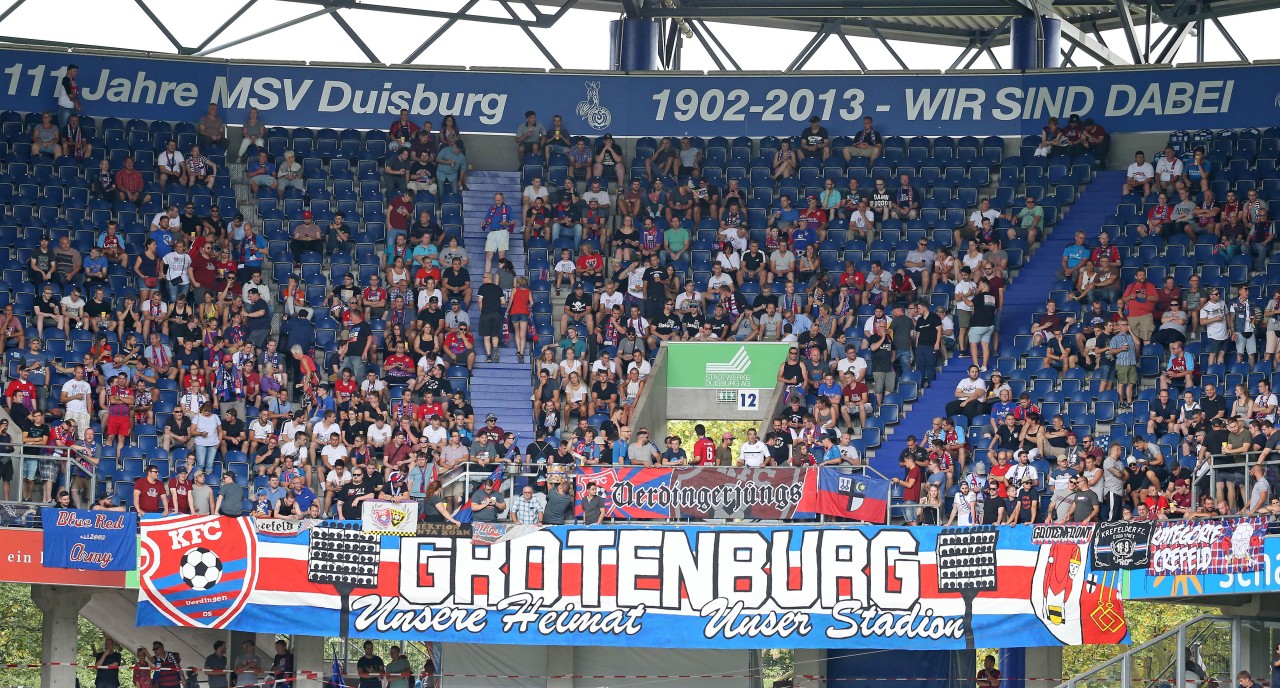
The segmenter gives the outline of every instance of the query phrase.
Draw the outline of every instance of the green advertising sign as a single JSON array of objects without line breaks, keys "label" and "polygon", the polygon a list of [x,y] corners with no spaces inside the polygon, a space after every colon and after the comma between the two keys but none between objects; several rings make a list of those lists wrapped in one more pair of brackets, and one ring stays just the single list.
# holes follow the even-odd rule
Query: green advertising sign
[{"label": "green advertising sign", "polygon": [[706,342],[674,342],[667,344],[666,368],[668,388],[702,389],[770,389],[776,387],[778,371],[791,345],[786,343],[728,343]]}]

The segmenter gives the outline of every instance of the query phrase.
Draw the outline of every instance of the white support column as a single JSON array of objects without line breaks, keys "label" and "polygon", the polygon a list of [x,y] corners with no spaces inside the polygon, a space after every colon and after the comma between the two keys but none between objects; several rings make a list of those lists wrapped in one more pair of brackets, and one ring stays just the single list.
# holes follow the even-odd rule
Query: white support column
[{"label": "white support column", "polygon": [[[797,687],[810,688],[825,688],[826,678],[826,649],[798,649],[793,651],[794,683]],[[806,676],[814,678],[800,678]]]},{"label": "white support column", "polygon": [[1063,678],[1063,649],[1059,646],[1054,647],[1025,648],[1025,675],[1027,688],[1046,688],[1057,684],[1059,680]]},{"label": "white support column", "polygon": [[[568,677],[575,675],[574,647],[568,646],[551,645],[547,647],[547,676]],[[574,678],[550,678],[547,682],[547,688],[573,688],[575,683]]]},{"label": "white support column", "polygon": [[79,612],[90,599],[91,593],[84,588],[35,584],[31,586],[31,599],[43,613],[41,662],[54,663],[59,666],[41,665],[41,688],[74,688],[76,681],[75,667],[70,664],[77,661],[77,644]]},{"label": "white support column", "polygon": [[298,688],[320,688],[324,680],[309,677],[315,675],[322,677],[327,676],[330,670],[330,666],[326,664],[324,656],[324,639],[316,636],[294,636],[294,643],[293,650],[296,670],[300,673],[297,683]]}]

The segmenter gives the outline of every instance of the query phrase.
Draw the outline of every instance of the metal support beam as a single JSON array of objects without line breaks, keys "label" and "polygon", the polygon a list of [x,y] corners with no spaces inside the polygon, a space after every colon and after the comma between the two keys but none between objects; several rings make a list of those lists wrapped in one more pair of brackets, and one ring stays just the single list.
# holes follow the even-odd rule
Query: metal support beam
[{"label": "metal support beam", "polygon": [[243,6],[238,10],[220,26],[216,29],[202,42],[195,48],[193,52],[197,52],[204,49],[224,31],[228,28],[256,3],[257,0],[247,0]]},{"label": "metal support beam", "polygon": [[965,58],[974,47],[976,42],[976,39],[970,41],[968,45],[965,46],[947,70],[948,72],[953,71],[958,67],[959,67]]},{"label": "metal support beam", "polygon": [[903,70],[910,69],[886,39],[873,22],[868,21],[863,23],[870,31],[882,44]]},{"label": "metal support beam", "polygon": [[696,25],[699,29],[717,48],[735,70],[741,70],[741,67],[717,37],[705,21],[699,20],[692,20],[691,24]]},{"label": "metal support beam", "polygon": [[1006,17],[996,29],[987,33],[983,39],[976,44],[974,53],[971,58],[965,65],[965,69],[971,68],[982,54],[989,51],[990,47],[995,40],[1004,33],[1012,21],[1012,17]]},{"label": "metal support beam", "polygon": [[[562,69],[562,67],[551,52],[546,47],[533,33],[529,25],[523,23],[519,25],[521,29],[529,39],[555,69]],[[513,19],[519,19],[518,15],[507,0],[499,0],[501,5]]]},{"label": "metal support beam", "polygon": [[16,0],[13,4],[2,13],[0,13],[0,22],[2,22],[21,6],[24,4],[25,0]]},{"label": "metal support beam", "polygon": [[725,71],[725,65],[701,32],[693,22],[685,22],[694,36],[699,42],[720,71]]},{"label": "metal support beam", "polygon": [[825,41],[830,36],[824,27],[814,33],[792,61],[789,64],[785,71],[796,71],[802,68],[809,60],[816,51]]},{"label": "metal support beam", "polygon": [[1062,57],[1062,66],[1067,66],[1069,67],[1076,66],[1073,59],[1073,55],[1078,47],[1072,44],[1067,50],[1060,50]]},{"label": "metal support beam", "polygon": [[153,23],[180,54],[188,54],[192,51],[187,50],[158,18],[143,0],[135,0],[136,3]]},{"label": "metal support beam", "polygon": [[853,46],[849,38],[842,32],[835,33],[844,45],[851,56],[858,65],[860,70],[867,71],[867,67],[862,59]]},{"label": "metal support beam", "polygon": [[995,54],[989,47],[985,52],[989,57],[991,61],[996,69],[1003,69],[1003,67]]},{"label": "metal support beam", "polygon": [[[408,7],[372,4],[363,2],[355,3],[350,1],[335,3],[331,0],[279,0],[283,2],[323,6],[327,9],[347,8],[357,10],[442,19],[447,20],[457,16],[458,12],[424,9],[417,7]],[[541,14],[533,22],[522,18],[517,14],[513,14],[509,17],[488,16],[479,14],[466,16],[465,20],[483,23],[540,28],[549,28],[572,7],[577,4],[577,0],[564,0],[564,4],[552,15]]]},{"label": "metal support beam", "polygon": [[1202,19],[1196,21],[1196,62],[1201,63],[1205,61],[1205,41],[1204,20]]},{"label": "metal support beam", "polygon": [[1175,58],[1181,47],[1186,37],[1193,25],[1192,23],[1183,23],[1175,28],[1172,35],[1168,39],[1155,60],[1156,63],[1163,63],[1170,62]]},{"label": "metal support beam", "polygon": [[644,0],[622,0],[623,14],[628,18],[638,18],[640,15],[640,5]]},{"label": "metal support beam", "polygon": [[380,61],[376,55],[368,46],[355,30],[344,20],[336,10],[330,15],[372,64],[380,64]]},{"label": "metal support beam", "polygon": [[1236,42],[1232,36],[1218,18],[1215,17],[1210,20],[1215,26],[1232,49],[1241,61],[1249,61],[1249,59]]},{"label": "metal support beam", "polygon": [[458,16],[446,21],[421,44],[402,61],[403,64],[410,64],[415,60],[428,48],[437,40],[444,35],[453,25],[457,23],[463,14],[464,14],[477,4],[478,0],[470,0],[459,11]]},{"label": "metal support beam", "polygon": [[1128,0],[1115,0],[1115,4],[1118,18],[1120,20],[1122,31],[1130,50],[1134,64],[1139,64],[1143,61],[1138,46],[1136,33],[1130,12]]},{"label": "metal support beam", "polygon": [[234,46],[242,44],[263,36],[271,34],[304,22],[330,13],[335,10],[326,8],[281,23],[263,30],[258,31],[211,48],[207,48],[196,52],[195,56],[206,56]]}]

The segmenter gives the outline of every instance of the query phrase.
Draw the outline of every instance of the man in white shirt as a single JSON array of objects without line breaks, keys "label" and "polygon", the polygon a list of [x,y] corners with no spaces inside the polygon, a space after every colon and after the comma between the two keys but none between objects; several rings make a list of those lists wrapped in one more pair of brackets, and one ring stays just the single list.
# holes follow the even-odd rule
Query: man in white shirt
[{"label": "man in white shirt", "polygon": [[428,426],[422,431],[422,438],[432,450],[438,453],[443,449],[448,439],[448,429],[443,427],[440,422],[440,417],[436,415],[432,415],[429,420]]},{"label": "man in white shirt", "polygon": [[1155,171],[1151,164],[1145,161],[1145,155],[1143,151],[1136,151],[1135,156],[1135,161],[1128,166],[1126,178],[1122,193],[1127,196],[1137,189],[1141,189],[1144,196],[1151,194],[1152,182],[1155,176]]},{"label": "man in white shirt", "polygon": [[1229,340],[1229,332],[1227,318],[1227,309],[1221,296],[1220,289],[1212,286],[1209,290],[1209,298],[1201,308],[1199,314],[1200,324],[1205,330],[1207,337],[1205,344],[1204,352],[1209,354],[1211,363],[1222,364],[1225,359],[1225,355]]},{"label": "man in white shirt", "polygon": [[327,444],[330,436],[335,433],[341,434],[342,430],[340,425],[336,421],[336,415],[334,411],[326,411],[321,419],[313,424],[311,434],[313,441],[313,449],[318,449],[318,445]]},{"label": "man in white shirt", "polygon": [[867,362],[859,356],[855,347],[851,346],[846,349],[846,357],[836,361],[835,366],[840,378],[843,378],[844,373],[852,371],[855,381],[864,381],[867,370]]},{"label": "man in white shirt", "polygon": [[349,469],[347,469],[345,460],[338,460],[333,471],[329,471],[325,478],[324,483],[325,493],[323,514],[329,514],[332,505],[332,501],[334,497],[341,488],[353,480],[353,475]]},{"label": "man in white shirt", "polygon": [[166,187],[169,181],[173,181],[181,186],[185,186],[186,173],[184,163],[185,157],[177,149],[175,140],[169,140],[166,145],[166,149],[157,156],[157,168],[159,175],[158,181],[163,191]]},{"label": "man in white shirt", "polygon": [[175,241],[173,250],[164,256],[162,261],[166,267],[167,293],[169,301],[175,302],[180,298],[185,298],[191,287],[191,278],[190,269],[193,261],[187,251],[187,243],[185,239],[180,238]]},{"label": "man in white shirt", "polygon": [[65,382],[61,390],[60,399],[65,409],[64,419],[76,421],[77,439],[83,437],[84,430],[90,426],[92,397],[92,388],[85,379],[85,370],[83,365],[77,365],[74,370],[73,378]]},{"label": "man in white shirt", "polygon": [[962,267],[960,277],[954,288],[954,295],[957,325],[959,329],[958,341],[962,343],[967,342],[967,335],[970,319],[974,311],[973,300],[977,292],[977,285],[971,280],[971,272],[968,267]]},{"label": "man in white shirt", "polygon": [[1164,154],[1156,163],[1155,172],[1160,187],[1168,194],[1173,195],[1176,181],[1182,178],[1184,173],[1184,162],[1177,157],[1172,147],[1166,147]]},{"label": "man in white shirt", "polygon": [[588,191],[582,194],[582,201],[588,204],[593,200],[597,201],[599,210],[607,215],[611,208],[610,197],[607,189],[601,189],[599,181],[593,181]]},{"label": "man in white shirt", "polygon": [[747,441],[741,446],[737,465],[749,467],[758,467],[774,464],[765,443],[759,439],[757,431],[753,428],[747,431]]},{"label": "man in white shirt", "polygon": [[341,433],[334,432],[324,436],[329,439],[319,450],[320,455],[323,460],[322,468],[327,471],[334,470],[340,461],[345,461],[349,454],[347,449],[341,440]]},{"label": "man in white shirt", "polygon": [[968,375],[957,384],[955,391],[955,398],[946,405],[946,416],[952,416],[962,414],[966,415],[971,421],[977,416],[981,414],[987,383],[980,376],[980,369],[978,365],[974,364],[969,366]]},{"label": "man in white shirt", "polygon": [[527,211],[529,207],[533,205],[535,198],[542,198],[546,205],[549,196],[549,192],[547,188],[542,185],[542,180],[540,176],[535,176],[529,185],[525,187],[522,193],[522,214]]}]

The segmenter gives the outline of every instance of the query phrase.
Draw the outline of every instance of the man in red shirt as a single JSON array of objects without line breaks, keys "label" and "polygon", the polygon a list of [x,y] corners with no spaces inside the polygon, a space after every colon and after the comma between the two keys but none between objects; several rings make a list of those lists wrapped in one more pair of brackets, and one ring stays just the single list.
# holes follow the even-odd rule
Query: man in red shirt
[{"label": "man in red shirt", "polygon": [[1118,263],[1121,259],[1118,249],[1115,245],[1110,243],[1109,235],[1107,231],[1102,231],[1099,236],[1099,245],[1092,250],[1090,257],[1094,264],[1097,265],[1102,257],[1106,257],[1112,263]]},{"label": "man in red shirt", "polygon": [[[892,484],[900,486],[902,490],[902,502],[904,506],[917,504],[920,500],[922,483],[923,483],[921,470],[915,462],[904,456],[898,460],[904,471],[904,478],[891,478]],[[915,525],[917,521],[917,510],[913,505],[903,509],[903,515],[909,525]]]},{"label": "man in red shirt", "polygon": [[[26,405],[27,400],[35,400],[36,390],[34,384],[29,382],[30,370],[25,367],[19,367],[19,377],[12,379],[6,388],[5,393],[8,408],[12,409],[15,404]],[[34,409],[34,403],[28,407]]]},{"label": "man in red shirt", "polygon": [[1011,467],[1008,461],[1008,451],[993,451],[994,461],[993,465],[990,467],[988,479],[990,483],[998,486],[999,491],[998,494],[1000,498],[1007,499],[1009,495],[1008,489],[1008,485],[1006,477]]},{"label": "man in red shirt", "polygon": [[151,194],[143,194],[144,181],[140,172],[134,168],[134,160],[131,156],[125,158],[124,167],[116,172],[115,183],[119,200],[124,201],[126,200],[140,207],[151,200]]},{"label": "man in red shirt", "polygon": [[1153,315],[1157,302],[1157,292],[1153,284],[1147,281],[1145,269],[1140,268],[1136,271],[1134,280],[1125,290],[1118,304],[1127,317],[1130,332],[1137,341],[1139,349],[1151,340],[1154,329],[1154,320]]},{"label": "man in red shirt", "polygon": [[133,492],[135,509],[139,514],[158,513],[169,513],[168,498],[165,492],[165,487],[159,478],[159,470],[157,466],[152,465],[147,467],[145,475],[135,481]]},{"label": "man in red shirt", "polygon": [[204,292],[217,291],[217,264],[215,258],[215,248],[211,243],[204,242],[197,253],[192,256],[191,273],[193,280],[193,286],[195,291],[196,303],[203,303]]},{"label": "man in red shirt", "polygon": [[819,238],[819,241],[825,241],[827,234],[827,213],[819,207],[819,199],[815,194],[808,196],[808,207],[800,211],[800,222],[809,228],[815,231]]},{"label": "man in red shirt", "polygon": [[576,262],[577,273],[581,278],[591,280],[598,289],[603,284],[604,262],[602,255],[596,252],[593,243],[585,242],[582,248],[582,252]]},{"label": "man in red shirt", "polygon": [[[413,192],[406,190],[390,202],[387,213],[387,226],[394,232],[401,232],[407,236],[410,223],[414,215]],[[394,245],[395,239],[395,234],[388,233],[388,241]]]},{"label": "man in red shirt", "polygon": [[189,496],[192,485],[188,475],[188,468],[185,464],[177,468],[177,474],[168,480],[168,491],[174,512],[181,514],[191,514]]},{"label": "man in red shirt", "polygon": [[108,391],[107,404],[108,417],[104,434],[108,440],[114,436],[117,455],[119,455],[132,430],[132,415],[135,398],[132,389],[129,384],[127,375],[120,373],[113,381]]},{"label": "man in red shirt", "polygon": [[450,365],[464,364],[469,370],[473,368],[475,360],[474,337],[469,334],[469,326],[465,322],[459,324],[457,329],[448,333],[443,342],[443,356]]},{"label": "man in red shirt", "polygon": [[715,453],[716,447],[715,442],[706,436],[706,427],[702,424],[696,424],[694,430],[697,438],[693,446],[692,458],[694,465],[712,466],[716,465]]},{"label": "man in red shirt", "polygon": [[346,410],[350,407],[353,397],[358,388],[358,384],[353,375],[353,371],[349,369],[343,369],[340,378],[335,382],[334,389],[336,404],[339,411]]}]

